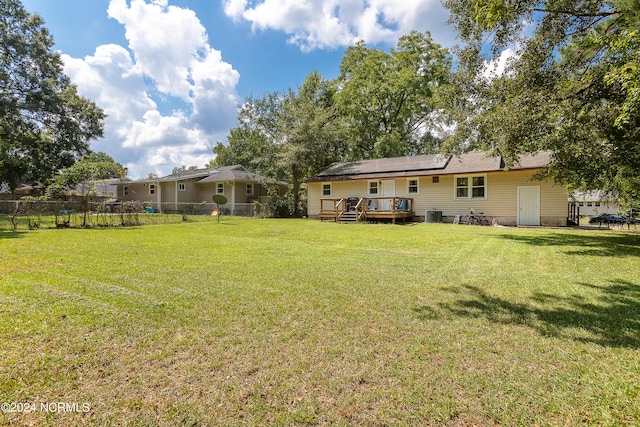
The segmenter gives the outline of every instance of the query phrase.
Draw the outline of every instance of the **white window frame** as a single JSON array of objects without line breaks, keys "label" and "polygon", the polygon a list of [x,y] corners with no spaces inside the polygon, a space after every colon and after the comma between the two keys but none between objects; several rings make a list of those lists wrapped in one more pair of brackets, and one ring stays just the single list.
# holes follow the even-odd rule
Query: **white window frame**
[{"label": "white window frame", "polygon": [[178,183],[178,191],[186,191],[186,184],[184,183]]},{"label": "white window frame", "polygon": [[250,195],[248,196],[254,195],[254,184],[252,183],[247,183],[246,186],[246,195]]},{"label": "white window frame", "polygon": [[[488,182],[486,174],[469,174],[465,175],[455,175],[453,185],[454,183],[454,199],[459,200],[486,200],[488,197]],[[483,188],[483,197],[473,197],[473,188]],[[467,196],[458,196],[458,188],[467,188]],[[474,186],[473,181],[474,178],[483,178],[483,185],[481,186],[478,185]],[[467,186],[458,186],[458,179],[467,179]]]},{"label": "white window frame", "polygon": [[225,194],[224,193],[224,183],[217,183],[216,186],[216,194],[221,195]]},{"label": "white window frame", "polygon": [[123,196],[128,196],[129,194],[129,187],[127,186],[123,186]]},{"label": "white window frame", "polygon": [[[330,183],[321,183],[321,193],[322,197],[332,196],[333,191],[332,190],[332,184]],[[328,189],[328,193],[327,195],[327,191]]]},{"label": "white window frame", "polygon": [[[369,180],[367,186],[367,194],[370,196],[379,196],[380,192],[380,183],[376,180]],[[375,188],[375,191],[371,191],[374,190]],[[374,184],[376,185],[371,185]]]},{"label": "white window frame", "polygon": [[149,184],[149,195],[155,195],[156,193],[156,188],[155,184]]},{"label": "white window frame", "polygon": [[[421,181],[417,178],[408,178],[407,181],[407,194],[419,194],[419,181]],[[411,185],[412,180],[413,181],[415,181],[415,185]],[[415,191],[411,191],[412,186],[413,187],[415,187]]]}]

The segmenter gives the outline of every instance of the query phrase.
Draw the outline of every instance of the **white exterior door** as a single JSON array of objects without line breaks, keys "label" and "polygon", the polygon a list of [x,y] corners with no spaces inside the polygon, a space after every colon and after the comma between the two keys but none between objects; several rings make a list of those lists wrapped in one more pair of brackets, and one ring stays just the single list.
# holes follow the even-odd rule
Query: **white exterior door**
[{"label": "white exterior door", "polygon": [[382,201],[382,210],[388,211],[392,210],[392,199],[385,199],[387,198],[391,198],[395,197],[395,180],[382,180],[382,197],[386,197]]},{"label": "white exterior door", "polygon": [[518,215],[517,222],[518,226],[540,226],[540,186],[524,186],[522,187],[518,187]]}]

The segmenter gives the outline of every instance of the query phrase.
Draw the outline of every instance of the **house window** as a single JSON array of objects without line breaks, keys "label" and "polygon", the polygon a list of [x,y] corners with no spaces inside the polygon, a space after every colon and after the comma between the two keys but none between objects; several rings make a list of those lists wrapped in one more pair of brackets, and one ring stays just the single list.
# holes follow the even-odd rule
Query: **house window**
[{"label": "house window", "polygon": [[408,188],[407,192],[410,194],[418,194],[419,192],[419,183],[418,179],[409,179],[408,182]]},{"label": "house window", "polygon": [[246,194],[249,195],[253,195],[254,193],[254,187],[253,183],[247,183],[246,186]]},{"label": "house window", "polygon": [[468,177],[460,177],[456,178],[456,198],[469,198],[469,188],[468,181],[469,181]]},{"label": "house window", "polygon": [[475,176],[477,177],[472,177],[472,198],[485,198],[486,191],[485,190],[485,180],[486,180],[484,176]]},{"label": "house window", "polygon": [[186,184],[184,183],[179,183],[178,186],[178,190],[181,191],[186,191]]},{"label": "house window", "polygon": [[324,183],[326,184],[322,184],[322,196],[331,196],[332,194],[332,187],[330,183]]},{"label": "house window", "polygon": [[432,183],[439,183],[439,176],[433,176],[432,179]]},{"label": "house window", "polygon": [[149,187],[149,193],[150,195],[154,195],[156,191],[156,187],[155,184],[150,184]]},{"label": "house window", "polygon": [[128,186],[124,186],[123,189],[123,194],[124,196],[128,196],[129,194],[129,188]]},{"label": "house window", "polygon": [[378,194],[378,181],[369,181],[368,194],[368,195],[373,196],[377,196]]},{"label": "house window", "polygon": [[455,199],[486,199],[486,175],[478,175],[476,176],[459,176],[455,177]]},{"label": "house window", "polygon": [[216,187],[216,194],[224,194],[224,183],[218,183]]}]

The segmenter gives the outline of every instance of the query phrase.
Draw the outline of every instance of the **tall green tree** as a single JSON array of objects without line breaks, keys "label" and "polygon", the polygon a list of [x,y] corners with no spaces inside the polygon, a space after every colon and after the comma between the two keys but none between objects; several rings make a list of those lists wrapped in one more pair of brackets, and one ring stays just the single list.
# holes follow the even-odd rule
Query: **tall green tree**
[{"label": "tall green tree", "polygon": [[348,48],[342,60],[337,84],[340,89],[336,95],[336,103],[341,114],[347,118],[350,127],[349,140],[351,158],[358,159],[428,153],[438,149],[437,129],[439,105],[439,89],[448,82],[451,68],[450,58],[447,51],[432,41],[430,34],[413,31],[399,39],[397,47],[388,51],[367,47],[363,41]]},{"label": "tall green tree", "polygon": [[53,176],[57,171],[74,163],[77,157],[88,152],[90,140],[103,136],[103,111],[92,102],[78,95],[76,88],[63,73],[63,65],[59,54],[52,51],[53,40],[40,17],[26,11],[19,0],[0,0],[0,182],[6,182],[13,188],[19,180],[28,179],[45,181]]},{"label": "tall green tree", "polygon": [[127,171],[121,164],[117,162],[110,156],[103,152],[92,152],[82,156],[79,160],[69,167],[63,169],[57,173],[48,188],[48,194],[53,195],[71,187],[75,187],[79,185],[81,195],[91,195],[96,189],[95,185],[98,181],[115,178],[125,178]]},{"label": "tall green tree", "polygon": [[[458,81],[457,90],[449,93],[449,113],[457,128],[449,149],[479,148],[492,150],[513,161],[518,154],[549,150],[554,151],[554,162],[546,173],[573,188],[611,190],[627,201],[638,200],[640,195],[640,32],[639,21],[640,3],[634,0],[519,0],[508,2],[493,0],[446,0],[445,4],[452,12],[450,22],[455,26],[466,45],[459,53]],[[502,75],[491,78],[482,77],[483,68],[489,60],[496,58],[508,46],[518,46],[517,54],[513,57]]]},{"label": "tall green tree", "polygon": [[188,167],[185,165],[180,165],[182,166],[175,167],[172,169],[172,173],[170,174],[177,174],[183,171],[189,171],[198,169],[199,168],[195,165],[189,166]]},{"label": "tall green tree", "polygon": [[278,158],[278,162],[281,168],[286,171],[286,177],[292,183],[294,200],[294,206],[298,207],[298,200],[301,193],[301,184],[308,178],[322,170],[332,163],[344,159],[347,147],[345,143],[346,137],[346,130],[343,117],[337,113],[334,104],[336,90],[334,85],[314,71],[307,76],[304,82],[296,92],[290,89],[287,95],[283,100],[283,107],[280,125],[283,137]]},{"label": "tall green tree", "polygon": [[241,164],[251,170],[290,182],[295,216],[299,213],[300,201],[303,194],[302,185],[303,181],[332,163],[344,159],[346,149],[344,120],[336,111],[334,104],[335,86],[313,70],[306,78],[303,84],[295,90],[291,89],[284,93],[275,92],[267,94],[260,98],[249,97],[240,111],[238,119],[238,126],[230,131],[227,146],[219,142],[213,151],[219,156],[215,159],[220,165]]},{"label": "tall green tree", "polygon": [[52,182],[47,188],[46,196],[52,197],[62,193],[64,191],[71,188],[78,190],[83,197],[84,207],[83,226],[86,225],[88,206],[88,196],[95,195],[96,191],[96,184],[105,179],[120,178],[125,178],[127,172],[125,168],[104,152],[92,152],[82,156],[79,160],[69,167],[61,170],[54,178]]},{"label": "tall green tree", "polygon": [[[220,166],[228,166],[239,164],[243,166],[247,169],[263,175],[278,177],[282,174],[275,165],[275,158],[277,147],[273,145],[273,140],[268,138],[267,135],[257,128],[256,124],[240,118],[237,127],[231,129],[227,137],[228,142],[226,145],[219,141],[213,149],[214,154],[216,154],[215,163]],[[244,117],[250,115],[246,109],[252,109],[256,102],[253,98],[249,97],[242,108],[239,117]]]}]

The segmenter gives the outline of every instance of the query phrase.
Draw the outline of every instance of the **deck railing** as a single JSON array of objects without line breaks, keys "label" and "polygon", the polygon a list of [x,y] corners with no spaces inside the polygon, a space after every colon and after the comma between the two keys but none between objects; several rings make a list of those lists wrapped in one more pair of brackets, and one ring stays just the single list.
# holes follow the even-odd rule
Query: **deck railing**
[{"label": "deck railing", "polygon": [[366,203],[365,198],[360,198],[360,199],[356,205],[355,209],[356,215],[356,221],[359,222],[365,219],[366,217]]},{"label": "deck railing", "polygon": [[568,224],[566,225],[579,225],[580,221],[580,208],[578,204],[576,203],[569,203],[568,208],[568,218],[567,220]]},{"label": "deck railing", "polygon": [[361,197],[355,206],[347,201],[355,198],[324,198],[320,199],[320,217],[333,219],[338,222],[350,209],[354,211],[356,221],[360,222],[371,218],[376,219],[389,218],[394,220],[397,218],[405,218],[413,216],[413,199],[404,197]]},{"label": "deck railing", "polygon": [[343,198],[324,198],[319,200],[321,201],[320,209],[320,218],[331,218],[337,220],[343,215],[346,210],[346,200]]}]

